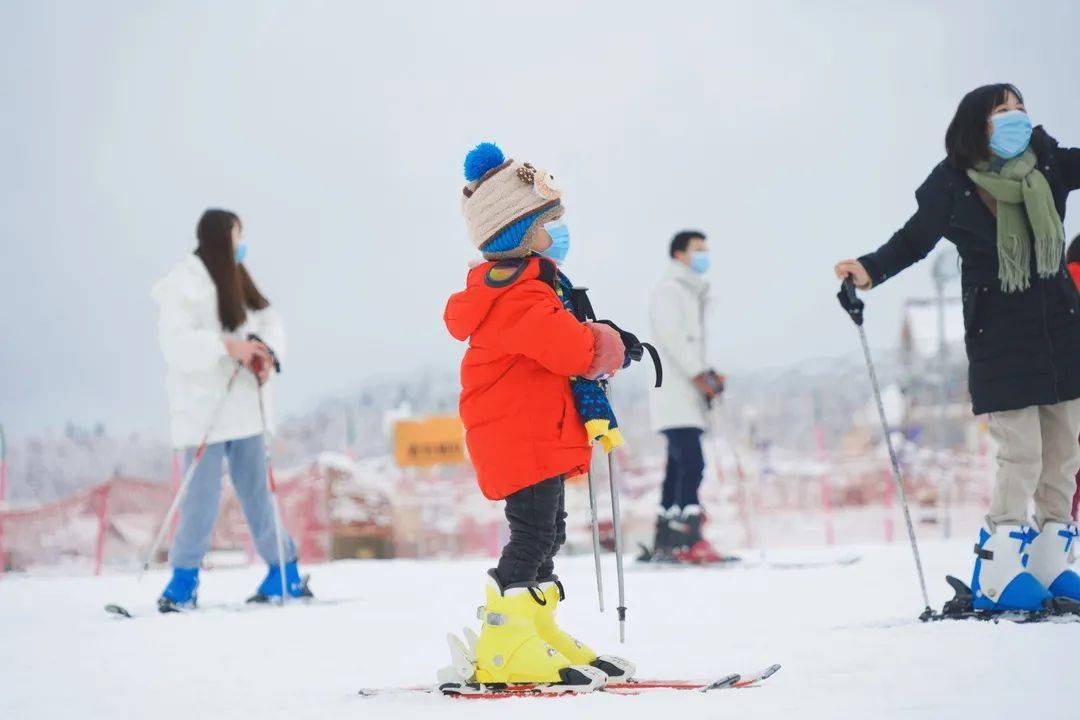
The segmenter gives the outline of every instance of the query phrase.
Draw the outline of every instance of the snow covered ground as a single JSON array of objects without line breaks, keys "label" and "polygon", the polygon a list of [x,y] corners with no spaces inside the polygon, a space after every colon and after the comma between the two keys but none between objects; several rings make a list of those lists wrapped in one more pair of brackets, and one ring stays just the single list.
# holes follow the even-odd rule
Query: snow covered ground
[{"label": "snow covered ground", "polygon": [[[807,720],[845,718],[952,718],[1079,717],[1074,650],[1080,643],[1080,624],[918,623],[921,604],[908,545],[771,552],[769,560],[817,559],[859,553],[863,560],[852,565],[787,570],[763,565],[717,570],[650,571],[628,564],[629,641],[619,647],[614,614],[598,615],[590,557],[565,558],[558,567],[570,595],[560,614],[563,624],[605,651],[636,660],[641,677],[705,677],[782,662],[783,670],[761,688],[700,694],[664,692],[634,697],[603,696],[478,702],[430,696],[360,698],[358,688],[426,684],[446,658],[444,635],[474,621],[487,562],[366,561],[313,567],[313,589],[327,604],[235,611],[235,604],[259,582],[261,569],[219,570],[205,574],[200,598],[207,609],[184,616],[158,616],[152,606],[165,574],[153,573],[137,585],[133,576],[79,577],[5,577],[0,580],[0,718],[137,718],[148,720],[231,718],[491,718],[612,717],[775,718]],[[970,541],[923,544],[934,606],[948,598],[945,572],[968,573]],[[105,615],[107,601],[123,603],[138,616],[130,621]],[[606,557],[607,598],[614,598],[614,560]]]}]

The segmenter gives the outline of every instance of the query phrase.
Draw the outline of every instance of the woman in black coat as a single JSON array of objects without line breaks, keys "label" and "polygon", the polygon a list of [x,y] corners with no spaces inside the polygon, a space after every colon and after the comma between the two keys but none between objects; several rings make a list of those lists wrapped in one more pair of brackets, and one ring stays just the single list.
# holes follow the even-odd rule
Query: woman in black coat
[{"label": "woman in black coat", "polygon": [[[1071,498],[1080,457],[1076,440],[1080,426],[1080,297],[1065,266],[1063,221],[1068,193],[1080,187],[1080,149],[1061,147],[1041,126],[1032,128],[1020,91],[1008,83],[980,87],[964,96],[945,136],[947,156],[915,192],[919,210],[881,248],[856,260],[843,260],[834,268],[840,278],[850,277],[861,290],[875,287],[927,256],[942,236],[955,243],[961,257],[965,339],[969,363],[969,386],[975,414],[989,413],[989,430],[999,446],[997,477],[986,527],[980,533],[972,585],[977,609],[1038,610],[1051,595],[1080,599],[1080,577],[1069,565],[1069,549],[1078,532],[1071,516]],[[1034,528],[1028,508],[1035,501]]]}]

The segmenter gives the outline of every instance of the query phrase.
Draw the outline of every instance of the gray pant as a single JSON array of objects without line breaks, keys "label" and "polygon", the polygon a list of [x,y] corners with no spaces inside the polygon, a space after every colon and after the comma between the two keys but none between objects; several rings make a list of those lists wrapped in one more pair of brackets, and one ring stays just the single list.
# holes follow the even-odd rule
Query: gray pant
[{"label": "gray pant", "polygon": [[[250,529],[257,551],[266,563],[275,567],[278,563],[277,545],[273,507],[268,486],[264,437],[260,435],[208,445],[189,485],[181,505],[179,525],[170,554],[170,566],[180,568],[197,568],[209,548],[213,529],[219,511],[223,461],[227,459],[232,482]],[[295,544],[282,528],[285,560],[289,562],[296,559]],[[186,452],[185,467],[190,466],[196,449],[191,448]]]},{"label": "gray pant", "polygon": [[989,513],[990,520],[998,524],[1030,524],[1029,503],[1034,500],[1036,524],[1040,527],[1046,520],[1065,523],[1071,522],[1072,499],[1076,489],[1076,477],[1080,462],[1080,446],[1077,441],[1080,430],[1080,399],[1051,405],[1027,407],[1019,410],[993,413],[989,415],[989,432],[998,445],[998,470]]}]

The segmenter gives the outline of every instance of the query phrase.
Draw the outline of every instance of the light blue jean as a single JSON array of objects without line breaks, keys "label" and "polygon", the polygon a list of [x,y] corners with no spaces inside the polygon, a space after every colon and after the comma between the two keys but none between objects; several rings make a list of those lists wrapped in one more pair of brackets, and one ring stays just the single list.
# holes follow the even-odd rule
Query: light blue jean
[{"label": "light blue jean", "polygon": [[[277,545],[273,507],[267,481],[266,454],[264,436],[260,435],[208,445],[190,483],[180,508],[179,526],[170,553],[170,565],[175,568],[198,568],[209,547],[213,530],[219,511],[223,463],[227,458],[231,479],[251,532],[257,552],[268,565],[278,565]],[[295,543],[282,528],[285,562],[296,561]],[[185,457],[185,467],[189,467],[194,458],[195,448],[189,448]]]}]

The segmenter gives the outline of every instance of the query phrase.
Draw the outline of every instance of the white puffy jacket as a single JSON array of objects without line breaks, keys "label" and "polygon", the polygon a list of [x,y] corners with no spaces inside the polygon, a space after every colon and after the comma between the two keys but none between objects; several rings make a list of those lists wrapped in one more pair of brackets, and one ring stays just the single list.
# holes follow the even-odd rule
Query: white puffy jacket
[{"label": "white puffy jacket", "polygon": [[[285,335],[277,312],[271,307],[258,311],[248,310],[245,324],[232,333],[225,332],[218,315],[216,286],[201,259],[192,253],[153,286],[151,295],[159,310],[159,340],[167,369],[166,379],[173,445],[180,449],[199,445],[225,390],[236,363],[228,355],[224,342],[226,336],[242,339],[255,332],[284,362],[285,350]],[[213,443],[253,436],[263,432],[258,402],[258,385],[252,372],[242,369],[210,432],[209,442]],[[268,425],[272,428],[272,381],[264,389]]]},{"label": "white puffy jacket", "polygon": [[650,390],[650,415],[654,431],[685,427],[708,428],[708,408],[705,398],[693,385],[692,378],[710,368],[707,358],[706,317],[709,285],[704,277],[683,264],[673,259],[654,290],[650,301],[650,321],[653,339],[663,362],[664,378],[662,387]]}]

